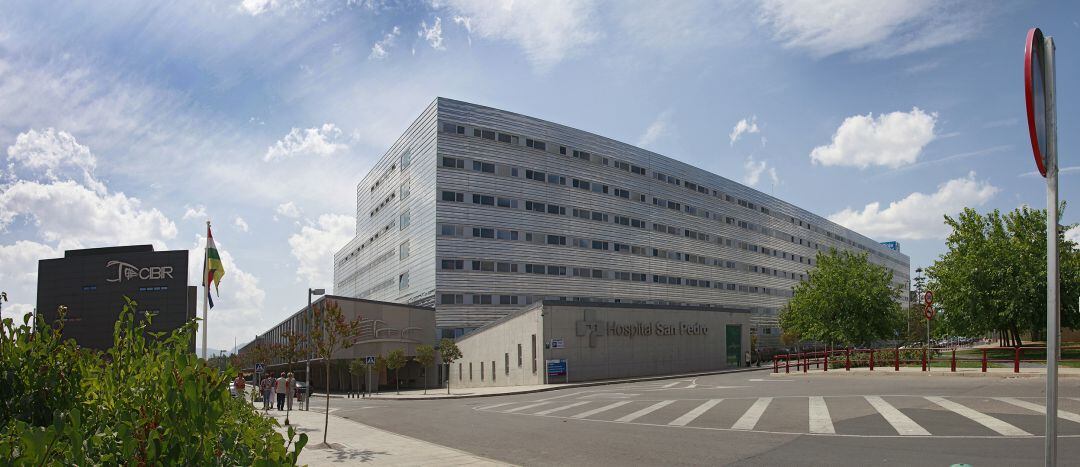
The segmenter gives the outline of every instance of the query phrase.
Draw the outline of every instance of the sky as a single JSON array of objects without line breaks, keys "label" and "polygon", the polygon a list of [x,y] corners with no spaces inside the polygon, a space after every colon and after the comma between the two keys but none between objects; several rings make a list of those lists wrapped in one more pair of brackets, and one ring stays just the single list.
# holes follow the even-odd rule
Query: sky
[{"label": "sky", "polygon": [[[199,281],[206,220],[210,218],[226,272],[209,318],[209,347],[228,349],[247,341],[305,305],[307,287],[332,289],[332,254],[355,235],[355,187],[367,170],[435,97],[443,96],[534,116],[644,147],[764,191],[881,241],[899,241],[913,269],[931,264],[943,251],[948,230],[941,220],[967,206],[983,211],[1046,206],[1045,181],[1036,174],[1025,119],[1022,66],[1025,31],[1036,25],[1057,41],[1061,200],[1080,199],[1080,156],[1069,150],[1078,144],[1077,51],[1080,46],[1080,4],[1067,2],[765,0],[756,2],[597,0],[440,0],[430,1],[330,0],[102,1],[62,2],[17,0],[0,3],[0,287],[11,299],[1,307],[4,317],[20,316],[34,308],[38,259],[61,257],[65,249],[149,243],[160,249],[191,249],[191,285]],[[1080,223],[1080,208],[1063,213],[1062,224]],[[1080,240],[1080,227],[1067,233]]]}]

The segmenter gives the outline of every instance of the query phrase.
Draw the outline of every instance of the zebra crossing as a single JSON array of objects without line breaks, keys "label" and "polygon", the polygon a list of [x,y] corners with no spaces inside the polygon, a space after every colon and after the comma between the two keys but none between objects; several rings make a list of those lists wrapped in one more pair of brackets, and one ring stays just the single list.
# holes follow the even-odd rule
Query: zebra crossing
[{"label": "zebra crossing", "polygon": [[[477,406],[475,410],[489,413],[676,428],[793,434],[874,437],[1009,437],[1020,438],[1041,436],[1046,409],[1037,397],[1005,397],[890,395],[864,395],[860,396],[793,396],[698,399],[654,398],[637,397],[613,401],[585,396],[574,399],[517,401]],[[1080,437],[1080,399],[1063,398],[1059,404],[1060,432],[1064,437]]]}]

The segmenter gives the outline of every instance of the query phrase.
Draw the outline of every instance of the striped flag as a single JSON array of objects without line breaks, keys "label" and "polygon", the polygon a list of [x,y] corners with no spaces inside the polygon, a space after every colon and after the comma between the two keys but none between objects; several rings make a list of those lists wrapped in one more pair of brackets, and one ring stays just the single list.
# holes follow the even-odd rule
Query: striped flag
[{"label": "striped flag", "polygon": [[211,280],[214,284],[220,298],[219,284],[224,274],[224,269],[217,249],[216,248],[209,225],[208,226],[206,248],[206,262],[204,266],[204,283],[210,308],[213,308],[213,302],[208,289]]}]

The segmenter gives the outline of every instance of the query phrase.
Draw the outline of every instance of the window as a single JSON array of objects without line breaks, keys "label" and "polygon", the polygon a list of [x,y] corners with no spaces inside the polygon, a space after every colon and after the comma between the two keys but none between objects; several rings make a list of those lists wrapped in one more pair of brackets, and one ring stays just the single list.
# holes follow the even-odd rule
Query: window
[{"label": "window", "polygon": [[463,296],[460,294],[441,294],[441,303],[445,305],[452,304],[463,304]]},{"label": "window", "polygon": [[514,273],[518,272],[518,265],[515,263],[501,262],[497,264],[497,272],[510,272]]},{"label": "window", "polygon": [[493,196],[486,195],[472,194],[472,201],[474,204],[489,205],[495,205],[495,200]]},{"label": "window", "polygon": [[488,305],[492,304],[492,296],[484,294],[473,294],[472,297],[472,304],[483,304]]},{"label": "window", "polygon": [[502,240],[518,240],[519,236],[518,235],[518,231],[508,230],[500,230],[502,229],[496,231],[496,238]]},{"label": "window", "polygon": [[505,375],[509,375],[510,369],[510,357],[509,353],[505,353],[504,356],[504,365]]},{"label": "window", "polygon": [[481,137],[485,139],[493,140],[497,139],[494,131],[488,130],[482,130]]},{"label": "window", "polygon": [[565,207],[557,206],[559,205],[549,204],[547,207],[547,213],[552,214],[565,215]]},{"label": "window", "polygon": [[411,192],[411,181],[406,179],[400,186],[400,194],[399,199],[403,201],[410,196]]},{"label": "window", "polygon": [[516,199],[507,198],[503,198],[499,197],[501,198],[497,198],[497,204],[499,207],[503,207],[516,209],[518,207],[518,203]]},{"label": "window", "polygon": [[526,201],[525,206],[526,210],[534,211],[542,213],[546,211],[546,204],[542,203],[530,201]]},{"label": "window", "polygon": [[444,132],[450,133],[454,133],[455,131],[455,125],[451,123],[443,123],[442,128]]},{"label": "window", "polygon": [[531,338],[531,349],[532,371],[535,374],[537,371],[537,363],[536,359],[537,349],[537,344],[536,335],[532,333]]},{"label": "window", "polygon": [[460,236],[461,232],[460,227],[455,225],[447,224],[440,224],[440,235],[445,236]]},{"label": "window", "polygon": [[592,191],[596,193],[602,193],[607,194],[609,190],[609,188],[607,185],[597,184],[594,183],[592,187]]},{"label": "window", "polygon": [[494,262],[490,261],[481,261],[475,260],[471,262],[472,270],[477,271],[490,272],[494,271]]},{"label": "window", "polygon": [[514,167],[515,168],[511,168],[511,176],[513,177],[517,177],[519,176],[519,172],[518,168]]},{"label": "window", "polygon": [[591,157],[589,153],[582,151],[574,150],[573,153],[573,157],[578,158],[582,160],[589,161]]},{"label": "window", "polygon": [[403,260],[409,257],[410,252],[410,248],[409,241],[404,241],[406,242],[401,243],[399,247],[399,260]]},{"label": "window", "polygon": [[547,239],[546,243],[550,245],[566,245],[566,236],[551,235],[547,235]]},{"label": "window", "polygon": [[464,196],[465,194],[451,191],[443,191],[441,197],[442,201],[453,202],[463,202]]},{"label": "window", "polygon": [[[561,155],[565,155],[567,152],[567,148],[564,146],[560,146],[560,153]],[[520,346],[519,347],[520,349]],[[520,367],[520,364],[519,365]]]},{"label": "window", "polygon": [[462,363],[459,363],[459,381],[463,380],[462,379]]},{"label": "window", "polygon": [[519,368],[522,366],[523,360],[522,350],[522,346],[519,342],[519,344],[517,344],[517,365]]},{"label": "window", "polygon": [[[499,295],[499,301],[501,305],[514,305],[519,304],[519,300],[518,296],[514,295]],[[506,363],[509,364],[509,362]]]},{"label": "window", "polygon": [[484,162],[478,161],[473,161],[473,170],[488,173],[495,173],[495,167],[493,163]]},{"label": "window", "polygon": [[503,133],[499,133],[498,136],[498,141],[501,142],[506,143],[510,143],[511,141],[511,135],[510,135]]},{"label": "window", "polygon": [[547,182],[550,184],[565,185],[566,183],[565,177],[559,176],[555,174],[548,174],[547,178]]},{"label": "window", "polygon": [[451,157],[442,157],[442,167],[464,169],[464,160]]},{"label": "window", "polygon": [[403,230],[409,226],[410,222],[410,211],[406,209],[399,217],[399,230]]},{"label": "window", "polygon": [[403,171],[408,168],[411,163],[412,156],[411,152],[411,148],[405,151],[400,158],[400,169]]},{"label": "window", "polygon": [[536,264],[525,264],[525,272],[533,274],[545,274],[545,266]]},{"label": "window", "polygon": [[496,374],[497,372],[496,367],[496,363],[495,361],[491,361],[491,369],[492,381],[494,382],[496,379]]},{"label": "window", "polygon": [[494,238],[494,229],[488,228],[483,228],[475,227],[471,230],[473,230],[473,237],[484,238]]},{"label": "window", "polygon": [[535,171],[526,169],[526,178],[531,179],[537,181],[544,182],[546,179],[546,174],[543,172]]},{"label": "window", "polygon": [[[470,381],[473,380],[473,365],[471,361],[469,364],[469,367]],[[477,131],[479,131],[478,129]]]},{"label": "window", "polygon": [[537,141],[530,139],[526,139],[526,146],[539,150],[546,150],[546,143],[541,141]]},{"label": "window", "polygon": [[398,280],[398,284],[399,290],[403,290],[409,287],[409,274],[410,273],[406,272],[399,275]]},{"label": "window", "polygon": [[592,212],[592,217],[591,215],[592,220],[597,221],[608,222],[609,218],[608,219],[608,214],[599,212]]},{"label": "window", "polygon": [[625,199],[629,199],[631,193],[627,190],[615,188],[614,191],[615,196],[617,196]]},{"label": "window", "polygon": [[547,268],[547,274],[551,275],[566,276],[566,270],[565,266],[560,266],[549,265]]}]

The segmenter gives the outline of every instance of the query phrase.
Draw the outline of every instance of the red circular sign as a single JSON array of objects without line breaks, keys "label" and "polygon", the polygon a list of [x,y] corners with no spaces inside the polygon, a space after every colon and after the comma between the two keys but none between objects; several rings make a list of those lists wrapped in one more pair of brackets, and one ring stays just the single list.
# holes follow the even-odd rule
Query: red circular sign
[{"label": "red circular sign", "polygon": [[1043,64],[1044,36],[1039,28],[1032,28],[1028,31],[1025,49],[1025,55],[1024,72],[1026,111],[1030,137],[1035,161],[1040,174],[1046,178],[1047,164],[1045,159],[1046,123],[1045,79],[1043,71]]},{"label": "red circular sign", "polygon": [[931,305],[925,306],[924,313],[927,320],[932,320],[935,312]]},{"label": "red circular sign", "polygon": [[931,306],[933,302],[933,292],[931,291],[926,291],[924,295],[924,301],[927,307]]}]

